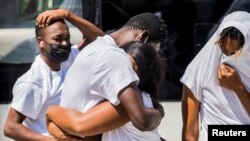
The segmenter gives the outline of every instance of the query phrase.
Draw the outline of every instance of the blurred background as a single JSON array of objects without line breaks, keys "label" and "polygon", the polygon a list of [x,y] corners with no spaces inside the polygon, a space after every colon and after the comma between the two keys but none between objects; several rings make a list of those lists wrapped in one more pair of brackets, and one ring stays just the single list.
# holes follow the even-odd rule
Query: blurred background
[{"label": "blurred background", "polygon": [[[38,14],[48,9],[65,8],[91,21],[101,28],[104,32],[109,33],[120,27],[132,16],[144,12],[150,12],[154,13],[163,19],[168,24],[168,37],[162,43],[160,52],[167,58],[167,65],[166,82],[165,87],[167,93],[159,98],[163,102],[177,102],[179,107],[177,115],[180,116],[180,102],[182,91],[182,85],[179,81],[189,63],[197,53],[201,49],[208,39],[217,28],[223,17],[231,12],[241,10],[250,11],[250,0],[7,0],[0,0],[0,83],[0,104],[9,104],[12,99],[12,87],[18,77],[28,70],[38,52],[36,44],[34,29],[35,25],[35,20]],[[71,42],[75,43],[82,38],[81,33],[69,23],[71,35]],[[180,122],[177,126],[181,126]]]}]

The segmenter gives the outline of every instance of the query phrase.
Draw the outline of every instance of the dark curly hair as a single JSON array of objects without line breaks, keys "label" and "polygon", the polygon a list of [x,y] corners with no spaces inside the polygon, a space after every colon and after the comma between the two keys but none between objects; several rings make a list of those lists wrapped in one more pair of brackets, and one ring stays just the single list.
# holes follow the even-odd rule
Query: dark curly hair
[{"label": "dark curly hair", "polygon": [[134,16],[130,18],[126,24],[125,23],[124,27],[130,30],[147,30],[149,34],[148,41],[149,42],[154,42],[154,43],[162,41],[166,39],[167,37],[167,26],[163,20],[159,17],[152,13],[146,12],[145,13],[139,14]]}]

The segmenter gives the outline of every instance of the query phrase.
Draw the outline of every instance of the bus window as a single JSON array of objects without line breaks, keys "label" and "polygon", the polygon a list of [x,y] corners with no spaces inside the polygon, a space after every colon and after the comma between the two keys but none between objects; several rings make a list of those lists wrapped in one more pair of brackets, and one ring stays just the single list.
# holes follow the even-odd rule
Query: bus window
[{"label": "bus window", "polygon": [[82,15],[82,1],[78,0],[16,0],[8,1],[0,0],[0,8],[2,12],[0,14],[0,28],[25,28],[23,27],[29,28],[34,27],[34,22],[37,15],[43,11],[50,9],[63,8],[67,9],[80,16]]},{"label": "bus window", "polygon": [[[64,8],[69,10],[77,15],[81,16],[82,12],[82,0],[10,0],[8,1],[4,0],[0,0],[0,7],[1,11],[0,16],[0,79],[0,98],[0,104],[5,103],[11,102],[12,98],[12,88],[17,78],[21,75],[28,70],[35,57],[39,52],[36,44],[35,33],[35,20],[38,15],[42,12],[49,9]],[[71,38],[71,42],[75,43],[82,39],[82,35],[79,30],[75,28],[69,23]]]}]

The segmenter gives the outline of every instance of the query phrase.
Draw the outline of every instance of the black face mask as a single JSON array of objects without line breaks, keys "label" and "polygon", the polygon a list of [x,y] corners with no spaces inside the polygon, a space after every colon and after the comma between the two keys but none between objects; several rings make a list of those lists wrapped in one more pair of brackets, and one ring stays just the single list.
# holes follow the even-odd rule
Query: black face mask
[{"label": "black face mask", "polygon": [[50,47],[51,47],[51,51],[48,54],[49,59],[57,63],[61,63],[68,59],[69,55],[71,51],[71,44],[67,45],[55,44],[51,44]]}]

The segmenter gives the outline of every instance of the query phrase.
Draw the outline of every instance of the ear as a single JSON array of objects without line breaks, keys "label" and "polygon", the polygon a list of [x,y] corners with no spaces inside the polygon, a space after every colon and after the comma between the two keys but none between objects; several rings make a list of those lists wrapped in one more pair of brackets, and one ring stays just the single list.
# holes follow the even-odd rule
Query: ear
[{"label": "ear", "polygon": [[137,41],[147,42],[145,41],[147,41],[149,36],[149,32],[147,30],[143,30],[145,31],[142,31],[140,35],[137,37]]},{"label": "ear", "polygon": [[42,40],[42,37],[38,37],[36,38],[38,46],[40,49],[44,47],[44,45],[42,44],[44,44]]}]

